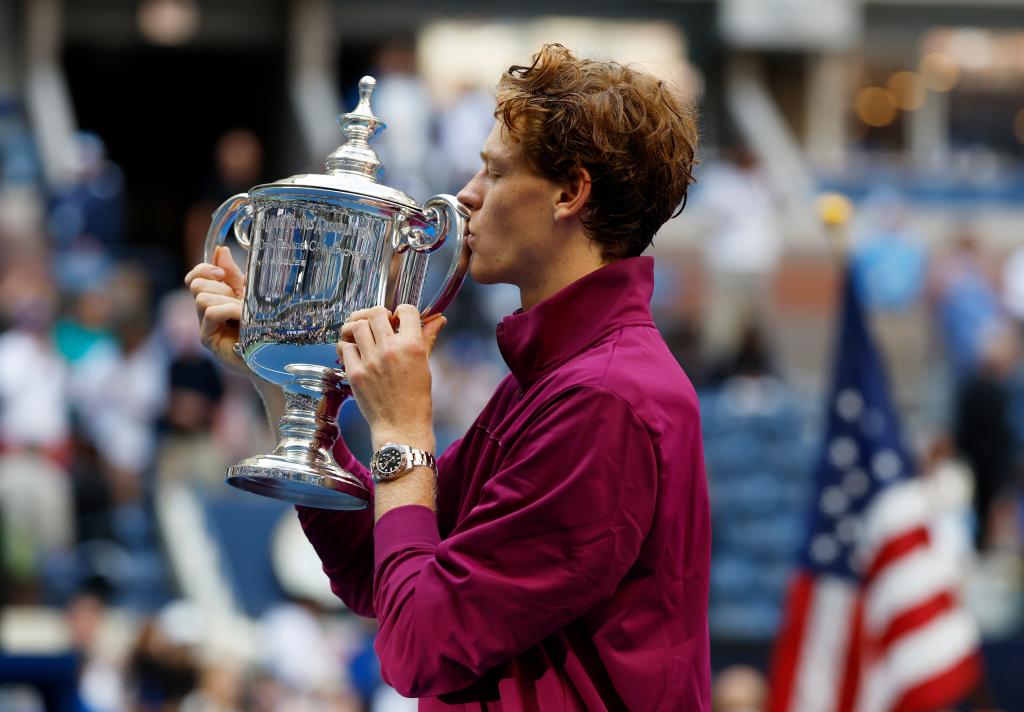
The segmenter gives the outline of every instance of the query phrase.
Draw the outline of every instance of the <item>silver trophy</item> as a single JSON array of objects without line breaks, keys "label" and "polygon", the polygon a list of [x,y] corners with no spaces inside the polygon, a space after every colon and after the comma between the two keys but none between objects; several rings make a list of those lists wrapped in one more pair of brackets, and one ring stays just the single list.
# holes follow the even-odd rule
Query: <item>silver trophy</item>
[{"label": "silver trophy", "polygon": [[280,442],[272,452],[245,459],[227,470],[226,482],[238,488],[294,503],[327,509],[359,509],[367,506],[369,492],[359,479],[339,466],[331,453],[339,434],[337,418],[341,405],[351,393],[335,349],[344,323],[354,311],[380,305],[392,310],[404,302],[419,306],[429,255],[451,239],[456,241],[453,259],[434,301],[421,308],[421,320],[444,311],[462,285],[471,258],[464,236],[469,213],[451,195],[437,195],[421,206],[404,193],[378,183],[384,169],[368,141],[386,126],[371,111],[370,100],[376,81],[366,76],[359,83],[360,100],[355,110],[338,118],[347,141],[326,158],[327,175],[298,175],[257,187],[228,199],[215,211],[205,245],[205,261],[211,262],[215,248],[224,243],[230,231],[248,254],[238,352],[256,375],[283,387],[287,406],[280,423]]}]

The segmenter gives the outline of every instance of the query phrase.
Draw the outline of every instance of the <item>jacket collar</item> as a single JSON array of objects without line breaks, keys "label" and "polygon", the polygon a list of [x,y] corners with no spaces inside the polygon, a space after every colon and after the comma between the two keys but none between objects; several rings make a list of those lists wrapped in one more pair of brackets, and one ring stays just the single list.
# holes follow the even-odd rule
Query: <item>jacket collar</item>
[{"label": "jacket collar", "polygon": [[497,339],[503,358],[521,387],[526,387],[552,368],[579,354],[608,334],[628,324],[653,324],[650,309],[654,278],[653,259],[649,257],[633,257],[614,262],[584,276],[528,310],[518,310],[497,325]]}]

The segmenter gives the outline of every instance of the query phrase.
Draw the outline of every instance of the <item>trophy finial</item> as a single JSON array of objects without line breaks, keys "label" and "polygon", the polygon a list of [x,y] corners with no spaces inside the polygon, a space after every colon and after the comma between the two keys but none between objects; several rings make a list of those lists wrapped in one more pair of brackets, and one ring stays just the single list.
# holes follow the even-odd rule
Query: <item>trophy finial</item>
[{"label": "trophy finial", "polygon": [[383,165],[368,142],[387,126],[373,114],[370,103],[377,81],[371,76],[364,76],[359,83],[360,99],[354,111],[338,116],[338,122],[347,140],[326,158],[326,166],[328,174],[333,175],[348,173],[364,176],[375,182],[383,175]]},{"label": "trophy finial", "polygon": [[370,106],[370,102],[377,83],[374,77],[368,75],[361,78],[358,85],[360,99],[354,113],[373,115]]}]

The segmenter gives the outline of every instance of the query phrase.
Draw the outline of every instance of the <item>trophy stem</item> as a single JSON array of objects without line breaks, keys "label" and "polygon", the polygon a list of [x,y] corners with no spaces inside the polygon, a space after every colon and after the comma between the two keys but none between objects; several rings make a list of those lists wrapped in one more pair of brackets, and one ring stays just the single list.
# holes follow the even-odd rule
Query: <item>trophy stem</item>
[{"label": "trophy stem", "polygon": [[319,508],[344,510],[365,508],[370,498],[370,492],[359,479],[339,466],[333,456],[332,449],[340,433],[337,417],[343,402],[352,394],[339,370],[308,364],[294,364],[285,368],[297,378],[285,386],[285,411],[279,423],[279,443],[270,454],[247,459],[228,469],[226,481],[235,487],[292,503]]},{"label": "trophy stem", "polygon": [[286,385],[285,398],[285,410],[279,422],[280,441],[273,454],[283,456],[298,456],[310,463],[325,464],[333,463],[334,459],[331,451],[340,433],[336,418],[341,406],[350,393],[346,388],[325,388],[322,397],[315,397],[304,392],[291,392]]}]

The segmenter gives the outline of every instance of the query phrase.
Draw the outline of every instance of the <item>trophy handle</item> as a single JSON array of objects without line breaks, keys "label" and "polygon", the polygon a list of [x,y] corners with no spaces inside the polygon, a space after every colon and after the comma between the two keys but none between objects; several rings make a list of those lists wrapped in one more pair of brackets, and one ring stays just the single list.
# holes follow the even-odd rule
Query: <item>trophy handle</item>
[{"label": "trophy handle", "polygon": [[244,249],[248,250],[251,243],[249,232],[253,216],[253,208],[247,193],[241,193],[231,197],[223,203],[214,211],[211,224],[206,237],[204,249],[204,262],[212,263],[214,251],[219,246],[225,243],[229,229],[233,228],[234,235],[237,241]]},{"label": "trophy handle", "polygon": [[461,287],[467,273],[471,257],[471,253],[466,238],[466,231],[469,214],[467,209],[459,203],[453,195],[441,194],[431,198],[424,204],[423,213],[426,219],[437,226],[434,231],[411,230],[407,237],[408,245],[418,252],[432,252],[444,245],[449,238],[454,237],[457,243],[453,258],[444,281],[431,303],[421,310],[421,319],[443,312],[450,304]]}]

